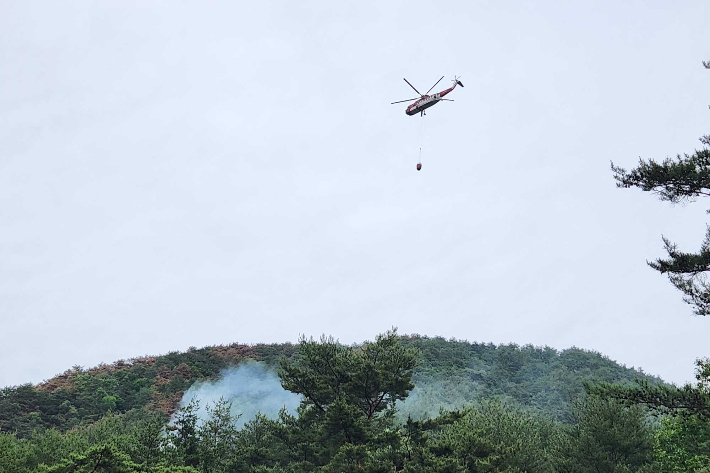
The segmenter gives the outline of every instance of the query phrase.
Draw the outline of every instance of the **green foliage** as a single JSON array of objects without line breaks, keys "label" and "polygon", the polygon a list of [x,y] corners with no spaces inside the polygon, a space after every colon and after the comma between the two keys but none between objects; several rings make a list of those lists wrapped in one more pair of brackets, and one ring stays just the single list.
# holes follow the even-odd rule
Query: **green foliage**
[{"label": "green foliage", "polygon": [[7,473],[21,473],[25,471],[26,461],[29,455],[27,443],[19,440],[13,435],[0,433],[0,472]]},{"label": "green foliage", "polygon": [[13,432],[22,437],[28,437],[34,429],[42,428],[63,427],[68,428],[76,424],[80,415],[72,403],[69,393],[64,391],[55,395],[47,392],[38,390],[29,384],[0,390],[0,431],[7,432]]},{"label": "green foliage", "polygon": [[547,417],[527,411],[513,405],[497,402],[484,402],[479,405],[468,410],[466,416],[457,423],[464,432],[478,431],[479,436],[486,439],[495,446],[496,454],[501,457],[502,468],[513,471],[529,471],[544,472],[551,471],[550,460],[548,452],[556,427],[555,422]]},{"label": "green foliage", "polygon": [[666,238],[662,237],[668,258],[664,259],[660,258],[653,262],[648,262],[649,266],[663,274],[667,274],[671,283],[685,295],[684,301],[693,306],[695,314],[704,316],[710,314],[710,285],[707,281],[706,273],[710,268],[710,227],[708,227],[704,240],[698,253],[690,253],[679,251],[677,245]]},{"label": "green foliage", "polygon": [[[661,200],[676,203],[691,201],[700,196],[710,196],[710,149],[696,150],[693,154],[678,155],[675,159],[667,158],[660,163],[652,159],[646,161],[640,158],[638,166],[630,171],[612,164],[612,169],[618,187],[623,188],[637,187],[644,191],[654,192]],[[704,136],[700,140],[705,146],[710,145],[710,136]]]},{"label": "green foliage", "polygon": [[710,470],[710,376],[710,360],[700,359],[696,361],[696,385],[688,384],[682,387],[670,386],[652,386],[642,383],[634,387],[624,387],[605,384],[589,387],[589,391],[611,400],[617,400],[631,406],[643,406],[659,414],[665,415],[661,420],[661,426],[654,434],[653,448],[655,463],[658,472],[665,473],[698,472]]},{"label": "green foliage", "polygon": [[693,472],[710,468],[710,423],[701,420],[696,417],[668,417],[663,419],[661,427],[654,435],[654,455],[659,467],[659,473]]},{"label": "green foliage", "polygon": [[174,420],[174,424],[170,429],[169,438],[170,450],[173,461],[188,466],[196,466],[199,464],[198,439],[197,411],[199,406],[199,400],[192,400],[188,405],[181,408],[177,412]]},{"label": "green foliage", "polygon": [[575,423],[570,426],[566,426],[555,445],[556,449],[554,453],[556,470],[560,472],[581,473],[604,471],[613,472],[633,472],[644,471],[652,464],[652,430],[646,419],[644,411],[638,406],[627,407],[613,400],[589,396],[576,402],[574,409]]},{"label": "green foliage", "polygon": [[[549,347],[483,344],[416,336],[397,337],[401,354],[390,358],[394,363],[411,362],[411,350],[420,352],[420,356],[408,385],[415,384],[406,401],[402,402],[407,385],[393,387],[391,374],[399,368],[384,365],[376,350],[390,350],[383,343],[394,343],[395,338],[385,333],[383,340],[358,347],[338,347],[335,359],[351,365],[338,367],[345,372],[375,374],[371,377],[355,375],[350,378],[350,384],[359,382],[362,395],[358,403],[348,402],[369,417],[396,403],[399,421],[404,422],[408,415],[418,418],[437,415],[440,408],[455,410],[484,399],[501,399],[543,412],[563,421],[571,422],[570,400],[584,393],[585,382],[604,382],[628,384],[637,379],[647,379],[650,386],[659,385],[658,381],[635,370],[622,367],[597,353],[573,348],[559,352]],[[303,345],[273,345],[213,347],[191,350],[183,354],[175,352],[143,362],[119,362],[89,370],[76,367],[50,383],[54,389],[25,385],[0,390],[0,432],[15,433],[18,438],[29,438],[35,430],[57,429],[63,431],[98,421],[109,412],[124,413],[130,416],[143,415],[148,410],[161,412],[164,420],[177,406],[183,392],[197,380],[216,376],[228,366],[228,359],[241,360],[246,355],[276,368],[283,357],[294,366],[305,358]],[[341,381],[331,379],[328,386],[319,386],[318,396],[328,396],[327,391]],[[390,393],[378,403],[376,390],[381,388]]]},{"label": "green foliage", "polygon": [[89,436],[80,431],[71,431],[64,434],[54,429],[40,431],[35,431],[30,439],[29,444],[28,455],[26,459],[28,465],[34,468],[41,464],[52,465],[68,455],[83,452],[90,446]]},{"label": "green foliage", "polygon": [[[576,349],[561,353],[545,348],[485,345],[397,337],[393,330],[360,347],[343,347],[328,337],[316,342],[304,339],[296,357],[282,360],[282,385],[305,396],[295,416],[283,409],[277,420],[258,415],[238,429],[228,401],[223,399],[208,407],[208,419],[198,420],[196,400],[178,410],[167,425],[165,415],[143,409],[106,413],[94,422],[83,422],[66,431],[38,427],[27,436],[0,433],[0,471],[11,473],[71,472],[162,473],[361,473],[418,472],[581,473],[600,471],[622,473],[699,471],[709,467],[707,455],[710,439],[709,425],[696,414],[663,420],[655,433],[639,406],[628,407],[613,400],[580,394],[564,424],[545,414],[534,402],[537,393],[524,393],[538,385],[535,376],[547,379],[551,371],[564,382],[575,381],[566,394],[576,393],[577,385],[602,373],[612,379],[626,379],[610,360]],[[417,365],[423,374],[474,379],[480,392],[508,400],[484,400],[466,408],[398,422],[396,410],[408,396]],[[114,396],[118,407],[122,386],[103,380],[101,397]],[[170,355],[171,368],[185,371],[184,359]],[[80,382],[93,387],[98,381],[84,376]],[[702,364],[698,373],[704,380],[710,369]],[[514,394],[496,396],[503,388]],[[143,381],[131,385],[144,387]],[[525,407],[516,398],[528,403]]]},{"label": "green foliage", "polygon": [[109,473],[140,473],[139,466],[131,461],[129,456],[110,445],[93,446],[82,454],[72,454],[67,458],[51,466],[40,465],[38,469],[38,473],[92,473],[96,472]]},{"label": "green foliage", "polygon": [[394,424],[394,408],[397,402],[403,400],[413,387],[411,380],[418,353],[416,349],[404,347],[394,329],[359,347],[344,347],[330,337],[322,337],[319,342],[302,338],[298,356],[291,360],[282,359],[280,375],[283,387],[304,397],[296,417],[282,411],[279,423],[272,428],[271,435],[282,447],[287,456],[284,460],[290,464],[298,464],[300,470],[319,469],[323,471],[378,471],[383,468],[390,471],[397,456],[394,452],[399,441]]},{"label": "green foliage", "polygon": [[[619,188],[637,187],[644,191],[655,193],[663,201],[668,201],[675,204],[692,201],[699,197],[710,196],[710,134],[699,138],[704,147],[691,154],[677,155],[675,159],[669,158],[659,162],[652,159],[646,160],[640,159],[637,167],[629,171],[612,163],[611,168]],[[710,286],[705,275],[710,268],[710,227],[706,233],[705,239],[698,254],[679,251],[676,245],[663,236],[663,240],[668,259],[660,258],[653,262],[647,263],[653,268],[663,274],[668,274],[670,282],[684,294],[684,300],[692,306],[695,314],[704,316],[710,314]],[[709,64],[702,62],[706,69]]]},{"label": "green foliage", "polygon": [[358,413],[350,412],[350,408],[357,410],[369,420],[382,411],[395,405],[397,401],[404,400],[413,386],[411,380],[418,351],[411,348],[407,349],[400,344],[395,329],[377,337],[374,343],[367,342],[361,347],[355,348],[342,346],[332,338],[323,336],[319,342],[301,338],[299,353],[295,360],[282,359],[280,375],[283,387],[304,397],[304,407],[314,407],[324,415],[330,407],[344,412],[348,410],[348,416],[358,417]]},{"label": "green foliage", "polygon": [[[161,459],[161,451],[164,447],[166,439],[163,434],[165,423],[164,417],[156,413],[151,413],[143,412],[140,421],[129,423],[129,435],[132,441],[130,444],[129,451],[134,461],[149,468],[157,466]],[[124,417],[129,418],[129,414]]]},{"label": "green foliage", "polygon": [[417,418],[436,415],[440,409],[454,410],[487,399],[497,399],[511,402],[542,412],[562,421],[572,422],[571,400],[584,394],[586,383],[607,382],[630,386],[635,379],[647,379],[651,385],[660,384],[660,380],[645,375],[638,371],[623,367],[598,353],[575,348],[568,349],[561,352],[549,347],[482,344],[438,338],[412,336],[402,338],[403,345],[416,348],[421,352],[421,361],[414,372],[413,381],[416,386],[406,401],[400,407],[400,420],[404,421],[408,415]]},{"label": "green foliage", "polygon": [[166,414],[172,411],[176,399],[197,380],[217,377],[222,370],[247,356],[275,367],[280,356],[291,356],[295,348],[290,344],[258,345],[251,347],[237,344],[226,347],[218,346],[191,350],[186,353],[172,352],[154,359],[138,359],[127,362],[121,360],[111,365],[101,365],[88,371],[76,366],[43,385],[35,386],[28,384],[0,389],[0,432],[14,432],[20,437],[29,437],[34,429],[52,429],[68,430],[78,425],[94,422],[110,411],[123,413],[145,408],[160,409]]},{"label": "green foliage", "polygon": [[705,420],[710,420],[710,359],[697,359],[696,364],[696,374],[697,384],[693,385],[689,383],[681,387],[651,384],[644,380],[639,380],[635,386],[623,386],[605,383],[589,386],[589,391],[599,396],[619,400],[631,405],[643,405],[655,410],[660,413],[669,413],[675,415],[685,415],[696,416]]},{"label": "green foliage", "polygon": [[[681,387],[650,383],[646,380],[640,380],[632,387],[606,383],[587,386],[590,393],[604,398],[606,402],[620,402],[636,410],[642,406],[661,417],[661,427],[654,433],[653,450],[653,470],[661,473],[710,472],[710,360],[700,359],[695,362],[697,385],[687,384]],[[661,162],[640,159],[638,167],[628,171],[611,163],[611,167],[618,186],[623,188],[636,187],[642,190],[655,193],[660,199],[674,204],[693,201],[699,197],[710,196],[710,134],[699,138],[704,148],[691,154],[677,155],[675,159],[667,158]],[[684,294],[684,301],[692,306],[695,314],[704,316],[710,314],[710,284],[707,279],[707,274],[710,269],[710,226],[698,253],[681,252],[677,245],[663,236],[663,242],[668,256],[648,263],[653,269],[668,276],[672,284]],[[703,61],[703,66],[710,70],[710,62]]]},{"label": "green foliage", "polygon": [[490,401],[464,411],[442,414],[436,419],[421,421],[408,420],[402,430],[402,450],[405,458],[404,471],[418,472],[433,471],[472,472],[486,471],[505,472],[521,472],[526,471],[553,472],[548,454],[551,439],[558,426],[555,422],[533,413],[508,405]]},{"label": "green foliage", "polygon": [[200,428],[198,433],[200,440],[198,444],[199,460],[202,470],[206,473],[230,471],[234,465],[237,432],[236,423],[238,418],[231,415],[231,403],[222,398],[212,408],[208,408],[209,418]]}]

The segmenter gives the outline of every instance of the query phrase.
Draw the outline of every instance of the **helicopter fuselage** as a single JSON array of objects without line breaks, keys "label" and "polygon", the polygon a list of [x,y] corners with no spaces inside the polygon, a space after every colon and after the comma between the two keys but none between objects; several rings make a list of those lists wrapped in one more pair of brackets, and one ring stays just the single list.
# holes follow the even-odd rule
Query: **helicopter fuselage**
[{"label": "helicopter fuselage", "polygon": [[452,91],[455,87],[455,85],[445,90],[431,95],[424,95],[409,106],[407,108],[405,112],[406,114],[411,116],[420,113],[429,108],[433,106],[443,99],[443,97]]}]

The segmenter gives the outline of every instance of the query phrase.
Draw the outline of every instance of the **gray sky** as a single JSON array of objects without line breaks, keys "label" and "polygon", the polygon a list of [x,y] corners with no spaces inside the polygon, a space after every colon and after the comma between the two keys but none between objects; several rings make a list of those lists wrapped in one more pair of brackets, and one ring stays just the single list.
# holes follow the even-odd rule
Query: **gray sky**
[{"label": "gray sky", "polygon": [[[296,341],[299,335],[331,334],[348,343],[369,339],[394,325],[401,331],[463,339],[595,349],[620,362],[680,383],[693,378],[693,359],[706,355],[710,320],[696,317],[667,280],[646,266],[646,260],[662,255],[661,233],[692,251],[702,243],[710,201],[675,208],[639,191],[615,189],[608,161],[631,167],[640,156],[661,158],[700,147],[698,137],[709,132],[710,74],[700,63],[708,58],[710,2],[445,2],[176,2],[7,2],[0,6],[0,385],[40,381],[71,367],[210,344]],[[423,92],[444,73],[443,90],[456,73],[465,84],[423,118],[404,115],[405,104],[389,105],[414,96],[402,76]],[[421,132],[424,136],[423,171],[415,171]]]}]

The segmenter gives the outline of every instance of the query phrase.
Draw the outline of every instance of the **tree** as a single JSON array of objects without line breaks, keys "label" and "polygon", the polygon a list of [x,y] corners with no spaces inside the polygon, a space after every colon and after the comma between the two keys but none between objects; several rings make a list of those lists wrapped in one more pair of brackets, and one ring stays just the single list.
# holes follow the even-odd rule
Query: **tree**
[{"label": "tree", "polygon": [[[418,421],[408,418],[402,430],[402,452],[404,456],[404,465],[403,472],[408,473],[423,473],[432,471],[450,473],[463,473],[467,470],[461,458],[457,458],[449,441],[457,436],[453,435],[441,439],[442,430],[449,428],[463,417],[463,413],[459,411],[447,412],[441,411],[439,416],[434,419],[429,419]],[[477,445],[475,454],[468,457],[484,458],[493,450],[487,445]]]},{"label": "tree", "polygon": [[508,469],[518,471],[534,471],[540,473],[552,471],[548,452],[554,426],[553,422],[539,414],[524,410],[513,404],[508,404],[495,401],[483,401],[476,406],[469,409],[463,419],[458,422],[461,439],[468,433],[476,431],[478,436],[487,440],[495,446],[495,454],[500,456],[501,469]]},{"label": "tree", "polygon": [[635,386],[628,387],[610,383],[600,383],[586,387],[590,393],[605,398],[615,399],[623,402],[628,405],[643,405],[659,413],[683,416],[693,416],[710,422],[710,359],[697,359],[696,364],[696,385],[688,383],[681,387],[650,383],[646,380],[638,380]]},{"label": "tree", "polygon": [[92,473],[96,472],[109,473],[140,473],[140,467],[131,461],[129,456],[110,445],[93,446],[82,454],[72,454],[66,459],[50,467],[40,465],[39,472],[46,473]]},{"label": "tree", "polygon": [[27,465],[32,468],[36,467],[40,464],[52,465],[72,454],[78,454],[84,452],[91,446],[85,432],[74,431],[63,433],[55,429],[49,429],[44,431],[35,431],[29,440],[28,447]]},{"label": "tree", "polygon": [[420,421],[409,419],[403,428],[402,450],[405,457],[404,471],[408,473],[441,472],[476,472],[517,473],[528,472],[547,473],[553,471],[549,456],[549,444],[556,424],[540,416],[511,405],[493,401],[485,401],[464,411],[443,412],[435,419]]},{"label": "tree", "polygon": [[131,434],[132,444],[130,453],[133,460],[149,468],[151,468],[158,464],[161,458],[161,453],[164,449],[166,441],[164,435],[164,421],[162,416],[158,414],[141,411],[142,421],[133,426]]},{"label": "tree", "polygon": [[658,465],[659,473],[697,472],[704,468],[710,467],[710,424],[695,417],[667,417],[662,420],[661,425],[654,437],[654,456]]},{"label": "tree", "polygon": [[199,408],[199,400],[192,399],[189,404],[179,409],[176,415],[174,425],[168,427],[170,441],[173,448],[172,452],[176,458],[174,462],[187,466],[194,467],[198,467],[199,463],[199,453],[198,448],[199,442],[197,421],[198,419],[197,412]]},{"label": "tree", "polygon": [[[417,362],[418,350],[403,347],[395,329],[378,336],[374,342],[368,342],[359,347],[345,347],[331,337],[322,336],[319,342],[301,337],[299,356],[294,360],[282,359],[280,375],[283,388],[303,396],[297,418],[283,411],[278,425],[271,434],[281,442],[291,461],[300,463],[303,468],[322,467],[327,471],[359,471],[366,463],[381,466],[387,450],[397,443],[399,437],[387,434],[394,431],[394,408],[397,402],[404,400],[414,386],[411,382],[412,373]],[[380,452],[366,462],[375,451]]]},{"label": "tree", "polygon": [[331,337],[321,337],[320,342],[303,338],[300,341],[300,357],[297,361],[282,360],[280,377],[282,385],[285,389],[304,396],[304,405],[316,409],[325,415],[329,408],[334,407],[340,409],[353,408],[369,421],[377,414],[388,408],[394,407],[397,401],[403,401],[414,386],[411,382],[412,373],[417,362],[418,350],[404,348],[398,340],[396,328],[376,337],[376,342],[366,342],[361,348],[344,347]]},{"label": "tree", "polygon": [[[296,451],[284,451],[283,445],[294,445],[288,442],[280,442],[282,438],[277,438],[275,434],[277,431],[283,434],[288,428],[282,422],[270,419],[261,414],[257,414],[253,419],[245,423],[237,437],[237,456],[242,468],[235,468],[234,471],[247,471],[251,468],[271,468],[280,463],[287,463],[290,458],[305,459]],[[289,416],[284,408],[281,412],[282,416]]]},{"label": "tree", "polygon": [[659,472],[664,473],[693,472],[710,472],[710,386],[710,359],[698,359],[696,363],[696,377],[697,381],[695,385],[688,383],[681,387],[658,384],[652,384],[645,380],[637,381],[637,385],[632,387],[603,383],[586,387],[590,393],[611,400],[615,400],[637,408],[643,406],[657,414],[662,414],[661,427],[654,435],[654,458]]},{"label": "tree", "polygon": [[[639,166],[629,171],[610,163],[618,187],[623,188],[638,187],[644,191],[653,192],[663,201],[668,201],[674,204],[693,201],[699,197],[710,197],[710,148],[710,135],[699,138],[704,147],[691,154],[677,155],[675,159],[667,158],[661,162],[639,159]],[[677,245],[663,236],[663,241],[668,258],[660,258],[647,264],[662,274],[667,274],[672,284],[684,294],[684,300],[692,306],[695,314],[704,316],[710,314],[710,286],[706,274],[710,269],[710,227],[708,227],[705,238],[698,253],[690,253],[679,251]],[[710,69],[710,62],[703,61],[704,68]]]},{"label": "tree", "polygon": [[555,443],[555,450],[554,454],[556,471],[563,473],[630,472],[644,471],[652,462],[652,439],[651,430],[645,419],[645,414],[639,406],[626,407],[612,399],[604,399],[591,395],[576,402],[574,410],[576,421]]},{"label": "tree", "polygon": [[235,461],[235,454],[237,434],[236,422],[240,416],[232,416],[231,411],[232,403],[221,397],[211,408],[207,407],[209,418],[199,427],[199,453],[201,470],[206,473],[231,471],[230,467]]},{"label": "tree", "polygon": [[26,471],[25,467],[28,454],[26,445],[24,444],[13,435],[0,433],[0,471],[4,473],[22,473]]}]

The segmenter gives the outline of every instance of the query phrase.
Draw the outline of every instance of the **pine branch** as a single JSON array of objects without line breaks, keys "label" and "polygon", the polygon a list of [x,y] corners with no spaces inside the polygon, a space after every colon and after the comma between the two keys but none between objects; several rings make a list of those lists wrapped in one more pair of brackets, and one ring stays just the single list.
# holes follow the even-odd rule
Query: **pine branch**
[{"label": "pine branch", "polygon": [[644,405],[656,411],[680,415],[685,414],[691,414],[710,420],[710,393],[702,386],[695,387],[689,384],[682,387],[658,385],[652,385],[645,380],[637,382],[637,387],[626,387],[608,383],[602,383],[585,387],[589,393],[604,398],[616,399],[630,405]]},{"label": "pine branch", "polygon": [[[637,167],[628,171],[612,162],[611,167],[617,187],[622,188],[638,187],[643,191],[655,193],[661,201],[668,201],[675,204],[694,200],[699,197],[710,196],[710,135],[699,138],[704,148],[691,154],[677,155],[675,159],[667,158],[661,162],[640,159]],[[647,262],[649,266],[663,274],[667,274],[671,283],[684,294],[684,301],[693,306],[695,315],[710,315],[710,285],[706,280],[706,274],[710,269],[710,228],[708,228],[705,239],[698,253],[687,253],[678,250],[677,245],[662,236],[668,258],[660,258],[651,262]],[[710,69],[710,63],[703,64]]]}]

